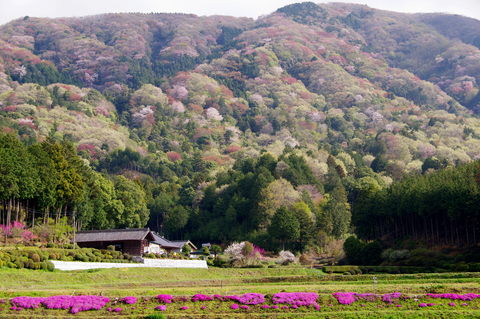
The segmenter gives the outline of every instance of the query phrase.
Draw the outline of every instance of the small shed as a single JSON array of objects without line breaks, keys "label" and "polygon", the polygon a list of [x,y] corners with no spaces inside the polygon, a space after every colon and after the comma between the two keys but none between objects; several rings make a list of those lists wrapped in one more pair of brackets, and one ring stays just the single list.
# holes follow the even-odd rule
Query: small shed
[{"label": "small shed", "polygon": [[107,247],[111,245],[115,246],[115,250],[135,256],[141,256],[145,249],[149,247],[151,241],[155,241],[155,237],[149,228],[142,228],[140,229],[123,229],[101,230],[81,231],[76,234],[75,240],[79,247],[86,248],[107,249]]}]

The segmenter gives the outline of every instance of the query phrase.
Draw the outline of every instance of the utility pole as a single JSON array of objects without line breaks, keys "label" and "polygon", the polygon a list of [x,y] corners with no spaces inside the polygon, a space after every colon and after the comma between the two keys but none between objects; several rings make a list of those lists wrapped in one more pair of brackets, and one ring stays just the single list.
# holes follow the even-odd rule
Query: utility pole
[{"label": "utility pole", "polygon": [[75,249],[75,230],[76,226],[75,217],[75,211],[73,211],[73,249]]}]

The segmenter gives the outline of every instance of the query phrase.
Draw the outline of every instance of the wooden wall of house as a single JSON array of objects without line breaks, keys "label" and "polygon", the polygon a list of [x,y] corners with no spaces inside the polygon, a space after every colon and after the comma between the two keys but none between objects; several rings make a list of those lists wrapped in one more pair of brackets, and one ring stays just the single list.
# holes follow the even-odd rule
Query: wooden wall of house
[{"label": "wooden wall of house", "polygon": [[143,252],[144,246],[144,245],[143,241],[138,241],[140,240],[132,241],[134,240],[130,241],[123,241],[123,249],[124,253],[128,253],[129,255],[136,256],[141,256]]}]

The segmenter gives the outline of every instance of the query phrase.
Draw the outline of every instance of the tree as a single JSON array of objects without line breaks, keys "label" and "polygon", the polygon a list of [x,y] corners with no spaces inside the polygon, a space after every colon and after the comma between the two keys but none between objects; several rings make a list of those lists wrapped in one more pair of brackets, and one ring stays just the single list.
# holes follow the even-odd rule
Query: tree
[{"label": "tree", "polygon": [[180,205],[179,205],[168,211],[165,217],[164,224],[167,230],[174,232],[178,230],[183,228],[187,224],[189,216],[190,215],[188,210],[182,206]]},{"label": "tree", "polygon": [[293,212],[289,210],[285,206],[281,206],[275,213],[272,218],[270,226],[268,228],[268,233],[273,237],[281,240],[283,245],[282,246],[282,250],[285,250],[285,244],[287,240],[295,240],[299,238],[300,234],[300,226]]},{"label": "tree", "polygon": [[77,155],[71,143],[67,142],[63,143],[62,145],[50,138],[46,138],[48,139],[42,143],[43,150],[48,153],[50,158],[57,173],[58,181],[56,188],[57,200],[56,198],[57,214],[57,222],[59,215],[61,205],[65,204],[65,214],[69,200],[74,202],[81,198],[82,198],[84,190],[82,178],[80,174],[80,171],[83,167],[81,160]]},{"label": "tree", "polygon": [[350,206],[344,189],[342,186],[338,186],[325,198],[326,202],[322,203],[319,214],[320,214],[317,224],[320,224],[325,230],[327,234],[332,235],[337,238],[339,238],[347,231],[350,224],[351,218]]},{"label": "tree", "polygon": [[54,206],[56,201],[57,196],[56,191],[58,180],[58,172],[55,170],[53,162],[47,153],[42,148],[41,144],[36,144],[29,147],[28,151],[32,156],[35,166],[41,168],[38,172],[39,183],[37,188],[37,192],[35,197],[38,204],[39,204],[39,208],[46,210]]},{"label": "tree", "polygon": [[188,243],[185,243],[182,248],[182,253],[183,253],[188,256],[190,254],[191,250],[190,244],[189,246]]},{"label": "tree", "polygon": [[[33,197],[36,192],[38,183],[37,172],[34,162],[30,153],[28,153],[26,147],[12,134],[6,134],[0,133],[0,198],[8,200],[8,206],[6,224],[10,224],[11,218],[12,199],[28,199]],[[18,220],[18,211],[15,219]]]},{"label": "tree", "polygon": [[203,246],[202,248],[202,252],[205,257],[208,257],[210,255],[210,251],[207,246]]},{"label": "tree", "polygon": [[258,203],[258,207],[261,223],[264,228],[267,228],[272,218],[275,213],[281,206],[285,206],[289,209],[300,197],[298,193],[293,187],[286,179],[281,178],[270,183],[267,188],[262,189],[260,197],[260,202]]},{"label": "tree", "polygon": [[358,265],[362,263],[362,255],[361,253],[365,244],[356,238],[356,236],[350,236],[345,240],[344,245],[344,250],[350,264],[354,265]]},{"label": "tree", "polygon": [[150,211],[147,208],[145,198],[145,192],[135,183],[127,179],[124,176],[120,175],[115,178],[114,183],[117,199],[123,203],[124,207],[123,215],[122,213],[114,217],[116,228],[137,228],[144,227],[148,220]]},{"label": "tree", "polygon": [[215,259],[217,259],[217,255],[221,252],[221,247],[218,245],[212,245],[210,249],[214,254]]},{"label": "tree", "polygon": [[378,173],[384,171],[385,171],[386,168],[388,164],[388,161],[383,154],[378,154],[371,164],[371,167],[373,171]]},{"label": "tree", "polygon": [[302,201],[298,202],[292,206],[291,210],[294,214],[299,224],[299,240],[300,248],[303,249],[309,242],[312,239],[314,228],[315,217],[308,206]]}]

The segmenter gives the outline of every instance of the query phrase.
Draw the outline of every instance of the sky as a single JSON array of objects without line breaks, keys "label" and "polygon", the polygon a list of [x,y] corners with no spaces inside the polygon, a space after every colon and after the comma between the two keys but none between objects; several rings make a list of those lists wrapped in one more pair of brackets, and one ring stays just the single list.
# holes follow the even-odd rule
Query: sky
[{"label": "sky", "polygon": [[[244,0],[238,1],[224,0],[91,0],[71,1],[59,0],[0,0],[0,25],[24,16],[57,18],[58,17],[77,17],[104,13],[137,12],[147,13],[154,12],[166,12],[193,13],[200,16],[209,15],[225,15],[257,18],[262,15],[268,14],[285,5],[303,1],[285,0]],[[365,4],[373,8],[392,11],[413,13],[420,12],[438,12],[458,14],[474,18],[480,20],[480,0],[363,0],[351,1],[338,0],[334,2],[345,2]],[[310,0],[316,3],[333,2],[329,1]]]}]

